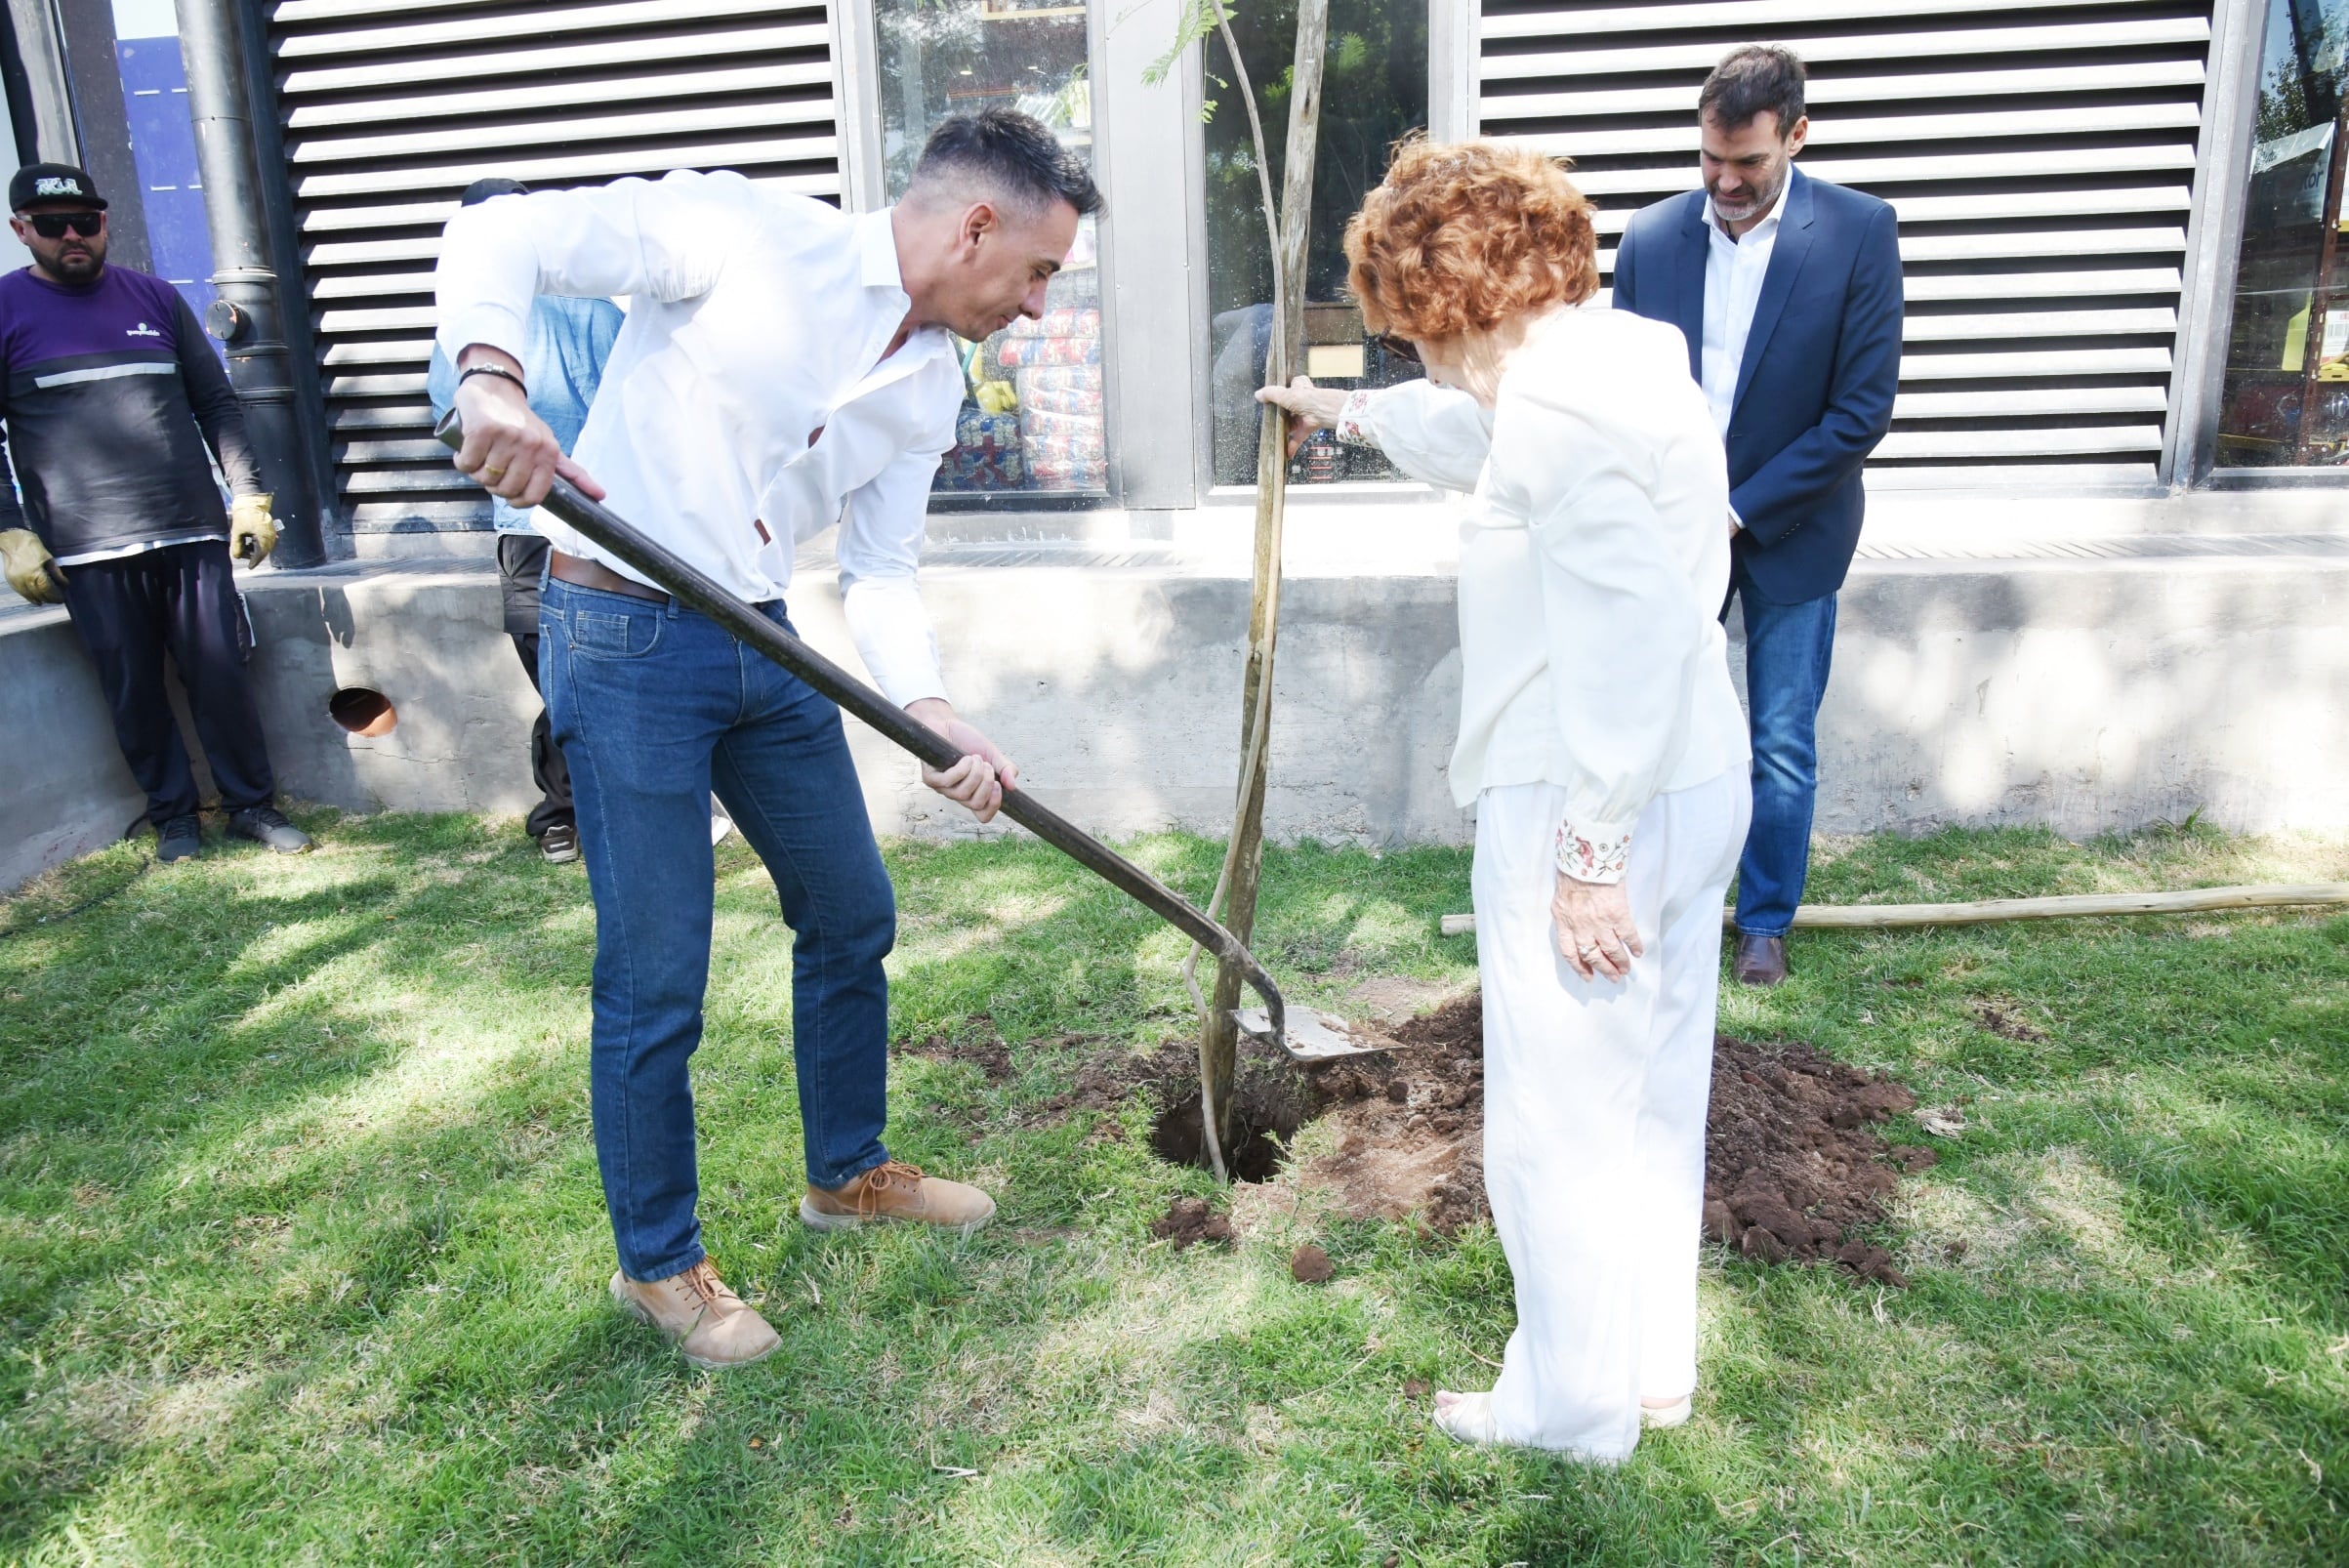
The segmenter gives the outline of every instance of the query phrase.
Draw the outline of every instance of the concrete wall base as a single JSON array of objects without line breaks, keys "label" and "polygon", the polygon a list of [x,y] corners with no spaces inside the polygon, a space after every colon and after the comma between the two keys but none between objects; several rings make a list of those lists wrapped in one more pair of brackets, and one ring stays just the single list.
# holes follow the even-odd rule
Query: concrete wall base
[{"label": "concrete wall base", "polygon": [[[1834,677],[1823,716],[1820,831],[1927,830],[1943,824],[2039,823],[2075,837],[2189,816],[2243,831],[2349,827],[2349,741],[2337,720],[2349,666],[2349,551],[2262,549],[2172,558],[1862,559],[1842,598]],[[1020,760],[1029,783],[1082,823],[1112,837],[1170,827],[1222,832],[1239,756],[1237,697],[1249,592],[1240,568],[1051,540],[1008,554],[1001,546],[940,548],[924,583],[958,703]],[[347,808],[522,813],[532,803],[525,741],[537,702],[500,624],[494,564],[478,558],[364,562],[245,579],[259,640],[254,674],[283,790]],[[1364,844],[1466,841],[1470,820],[1452,802],[1446,770],[1459,704],[1454,579],[1439,563],[1373,573],[1307,564],[1289,580],[1279,659],[1268,832]],[[13,680],[0,692],[1,763],[21,827],[0,859],[1,887],[116,836],[140,811],[82,654],[60,611],[0,616]],[[957,837],[981,831],[921,788],[910,760],[851,723],[870,806],[882,832]],[[831,580],[811,571],[793,595],[793,617],[816,646],[857,669]],[[352,684],[378,688],[397,706],[397,727],[378,740],[349,735],[326,715],[329,695]]]}]

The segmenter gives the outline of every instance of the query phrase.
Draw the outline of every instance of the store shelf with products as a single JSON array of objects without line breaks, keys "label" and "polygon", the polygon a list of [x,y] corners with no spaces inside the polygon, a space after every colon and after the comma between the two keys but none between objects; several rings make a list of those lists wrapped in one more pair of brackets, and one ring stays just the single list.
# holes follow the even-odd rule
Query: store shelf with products
[{"label": "store shelf with products", "polygon": [[[958,422],[958,445],[941,463],[936,491],[978,501],[1064,497],[1100,498],[1108,488],[1108,439],[1098,242],[1093,221],[1082,220],[1072,252],[1048,289],[1046,314],[1039,320],[1022,319],[983,342],[962,344],[968,396]],[[1064,146],[1091,160],[1093,136],[1088,8],[1063,4],[1024,5],[1003,0],[875,0],[886,190],[892,201],[902,192],[922,146],[941,120],[992,107],[1013,107],[1049,127]]]}]

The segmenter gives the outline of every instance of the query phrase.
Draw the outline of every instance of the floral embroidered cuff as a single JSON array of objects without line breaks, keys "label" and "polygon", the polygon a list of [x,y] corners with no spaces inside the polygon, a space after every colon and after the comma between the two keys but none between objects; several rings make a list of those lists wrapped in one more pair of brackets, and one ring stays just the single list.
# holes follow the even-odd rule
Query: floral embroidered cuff
[{"label": "floral embroidered cuff", "polygon": [[1587,883],[1618,884],[1625,879],[1631,835],[1629,826],[1610,826],[1598,831],[1582,831],[1570,820],[1560,825],[1556,839],[1555,861],[1557,871],[1575,880]]},{"label": "floral embroidered cuff", "polygon": [[1366,417],[1373,393],[1369,389],[1354,391],[1346,396],[1334,427],[1335,438],[1342,444],[1376,448],[1379,444],[1367,428]]}]

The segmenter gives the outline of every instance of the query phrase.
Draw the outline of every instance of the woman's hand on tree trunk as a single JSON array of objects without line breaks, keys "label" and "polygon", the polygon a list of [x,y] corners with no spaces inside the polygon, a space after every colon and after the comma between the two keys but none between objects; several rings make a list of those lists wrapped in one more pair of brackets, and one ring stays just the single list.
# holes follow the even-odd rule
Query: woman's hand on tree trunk
[{"label": "woman's hand on tree trunk", "polygon": [[1289,414],[1289,456],[1294,458],[1307,439],[1318,430],[1334,428],[1344,406],[1348,392],[1317,388],[1309,377],[1298,376],[1287,388],[1265,387],[1255,395],[1259,403],[1280,407]]}]

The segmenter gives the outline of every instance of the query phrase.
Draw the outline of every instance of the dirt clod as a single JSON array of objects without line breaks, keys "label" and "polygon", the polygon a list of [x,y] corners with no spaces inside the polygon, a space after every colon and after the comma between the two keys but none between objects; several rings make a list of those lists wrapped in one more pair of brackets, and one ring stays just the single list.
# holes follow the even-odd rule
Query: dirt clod
[{"label": "dirt clod", "polygon": [[1290,1267],[1293,1278],[1301,1284],[1318,1284],[1327,1282],[1334,1276],[1335,1268],[1325,1250],[1314,1244],[1308,1243],[1298,1247],[1293,1255]]},{"label": "dirt clod", "polygon": [[2007,1040],[2024,1043],[2044,1043],[2048,1038],[2047,1032],[2024,1017],[2019,1008],[2014,1005],[1990,999],[1978,999],[1970,1004],[1969,1011],[1983,1028]]},{"label": "dirt clod", "polygon": [[1228,1217],[1213,1211],[1207,1200],[1193,1197],[1177,1197],[1172,1201],[1166,1214],[1151,1224],[1152,1236],[1170,1241],[1174,1250],[1180,1251],[1199,1243],[1230,1244],[1235,1238]]},{"label": "dirt clod", "polygon": [[909,1040],[900,1043],[898,1049],[901,1053],[935,1061],[967,1063],[978,1067],[985,1082],[992,1087],[1010,1080],[1014,1071],[1008,1043],[1002,1037],[991,1035],[957,1042],[941,1034],[933,1034],[919,1043]]}]

